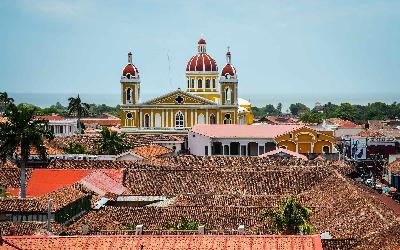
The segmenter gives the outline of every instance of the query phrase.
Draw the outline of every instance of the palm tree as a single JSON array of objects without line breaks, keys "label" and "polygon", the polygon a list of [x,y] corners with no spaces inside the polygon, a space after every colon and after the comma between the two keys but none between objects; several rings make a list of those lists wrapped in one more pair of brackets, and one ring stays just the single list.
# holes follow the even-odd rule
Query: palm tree
[{"label": "palm tree", "polygon": [[78,143],[72,142],[68,144],[68,146],[64,148],[64,153],[69,154],[86,154],[87,152],[85,145]]},{"label": "palm tree", "polygon": [[80,118],[83,116],[88,116],[89,114],[89,108],[90,108],[89,104],[81,102],[81,100],[78,93],[78,95],[76,98],[72,97],[68,98],[69,104],[67,110],[68,108],[68,115],[70,115],[74,114],[78,119],[78,128],[79,134],[81,131],[81,127]]},{"label": "palm tree", "polygon": [[44,139],[52,140],[54,137],[53,133],[47,129],[47,121],[37,120],[34,119],[35,114],[35,110],[24,106],[17,107],[11,100],[6,106],[5,111],[6,122],[0,124],[0,159],[4,162],[9,157],[15,156],[18,160],[17,149],[20,149],[20,160],[17,161],[21,171],[21,198],[26,198],[26,168],[30,154],[31,147],[34,147],[40,155],[43,160],[47,158],[46,148],[44,144]]},{"label": "palm tree", "polygon": [[111,131],[107,128],[103,126],[101,133],[102,139],[98,147],[98,150],[100,154],[116,155],[117,154],[121,153],[131,148],[130,144],[125,143],[125,134],[119,134],[115,131]]},{"label": "palm tree", "polygon": [[312,213],[311,209],[301,205],[295,197],[287,197],[281,201],[278,208],[274,210],[268,208],[263,211],[261,218],[264,219],[269,218],[269,224],[270,230],[275,233],[288,235],[297,234],[311,234],[315,232],[315,227],[308,222]]},{"label": "palm tree", "polygon": [[11,103],[14,102],[13,98],[8,97],[8,96],[7,92],[0,92],[0,113],[4,113],[6,111],[6,107]]}]

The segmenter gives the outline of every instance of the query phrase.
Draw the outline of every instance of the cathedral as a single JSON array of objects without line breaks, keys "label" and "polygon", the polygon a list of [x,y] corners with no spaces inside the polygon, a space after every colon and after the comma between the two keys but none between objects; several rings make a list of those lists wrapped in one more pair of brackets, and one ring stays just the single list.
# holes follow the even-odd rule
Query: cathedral
[{"label": "cathedral", "polygon": [[128,53],[128,63],[123,70],[120,82],[121,84],[121,127],[123,132],[132,133],[185,133],[195,124],[253,124],[253,116],[251,110],[251,103],[243,99],[238,97],[238,79],[236,69],[231,63],[231,54],[228,48],[226,55],[227,64],[223,68],[221,74],[219,74],[217,63],[206,51],[206,41],[202,38],[198,41],[197,52],[187,63],[186,70],[187,87],[186,91],[180,89],[141,103],[140,92],[140,88],[141,82],[138,68],[132,62],[132,53]]}]

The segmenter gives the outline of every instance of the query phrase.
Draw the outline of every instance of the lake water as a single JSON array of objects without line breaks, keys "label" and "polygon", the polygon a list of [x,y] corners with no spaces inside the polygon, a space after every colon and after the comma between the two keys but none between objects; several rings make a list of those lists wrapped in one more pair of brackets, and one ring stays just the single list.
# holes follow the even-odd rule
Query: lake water
[{"label": "lake water", "polygon": [[[298,102],[303,103],[310,107],[314,107],[316,102],[325,103],[330,102],[334,103],[349,102],[353,104],[365,104],[378,101],[389,103],[400,102],[400,93],[376,94],[369,94],[365,95],[357,94],[326,94],[324,95],[309,93],[307,94],[269,94],[265,95],[255,94],[241,94],[240,96],[251,101],[254,107],[255,106],[261,107],[270,104],[276,105],[280,101],[283,105],[283,110],[287,110],[290,104]],[[9,96],[14,98],[17,103],[21,103],[21,102],[34,104],[41,107],[47,107],[59,102],[65,106],[68,104],[68,97],[75,96],[77,94],[67,93],[9,93]],[[115,106],[120,103],[120,94],[82,94],[80,94],[82,101],[89,103],[104,104],[111,106]],[[142,100],[148,100],[157,96],[157,94],[148,95],[142,95]]]}]

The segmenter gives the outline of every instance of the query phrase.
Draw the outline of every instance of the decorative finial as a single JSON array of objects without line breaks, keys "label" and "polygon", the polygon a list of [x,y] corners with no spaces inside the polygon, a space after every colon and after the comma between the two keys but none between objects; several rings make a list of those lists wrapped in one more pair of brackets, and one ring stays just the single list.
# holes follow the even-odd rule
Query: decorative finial
[{"label": "decorative finial", "polygon": [[231,59],[230,46],[228,46],[227,49],[226,57],[228,65],[229,64],[231,64]]},{"label": "decorative finial", "polygon": [[132,64],[132,54],[130,51],[128,54],[128,63]]}]

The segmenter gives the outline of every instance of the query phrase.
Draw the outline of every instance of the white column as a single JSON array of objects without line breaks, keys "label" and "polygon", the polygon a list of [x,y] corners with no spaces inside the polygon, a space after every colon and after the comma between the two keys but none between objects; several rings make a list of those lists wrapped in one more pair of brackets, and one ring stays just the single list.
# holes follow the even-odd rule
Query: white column
[{"label": "white column", "polygon": [[197,124],[197,108],[195,111],[194,124]]},{"label": "white column", "polygon": [[188,127],[187,116],[188,118],[187,112],[187,108],[185,111],[184,117],[185,115],[185,127]]},{"label": "white column", "polygon": [[209,124],[209,118],[208,113],[208,109],[206,109],[206,113],[205,117],[206,115],[205,119],[205,123],[208,124]]},{"label": "white column", "polygon": [[170,127],[168,125],[169,114],[169,111],[167,108],[166,113],[166,127]]},{"label": "white column", "polygon": [[165,128],[164,127],[164,114],[165,110],[163,108],[161,115],[161,127]]},{"label": "white column", "polygon": [[217,119],[216,124],[220,124],[219,113],[218,109],[217,111]]},{"label": "white column", "polygon": [[171,113],[171,121],[170,119],[171,123],[171,127],[174,128],[175,127],[174,120],[174,113],[172,108]]},{"label": "white column", "polygon": [[194,123],[193,117],[194,117],[193,113],[194,113],[193,109],[190,111],[191,115],[191,122],[190,126],[193,127]]},{"label": "white column", "polygon": [[150,118],[150,127],[154,127],[153,118],[154,120],[153,110],[152,108]]}]

